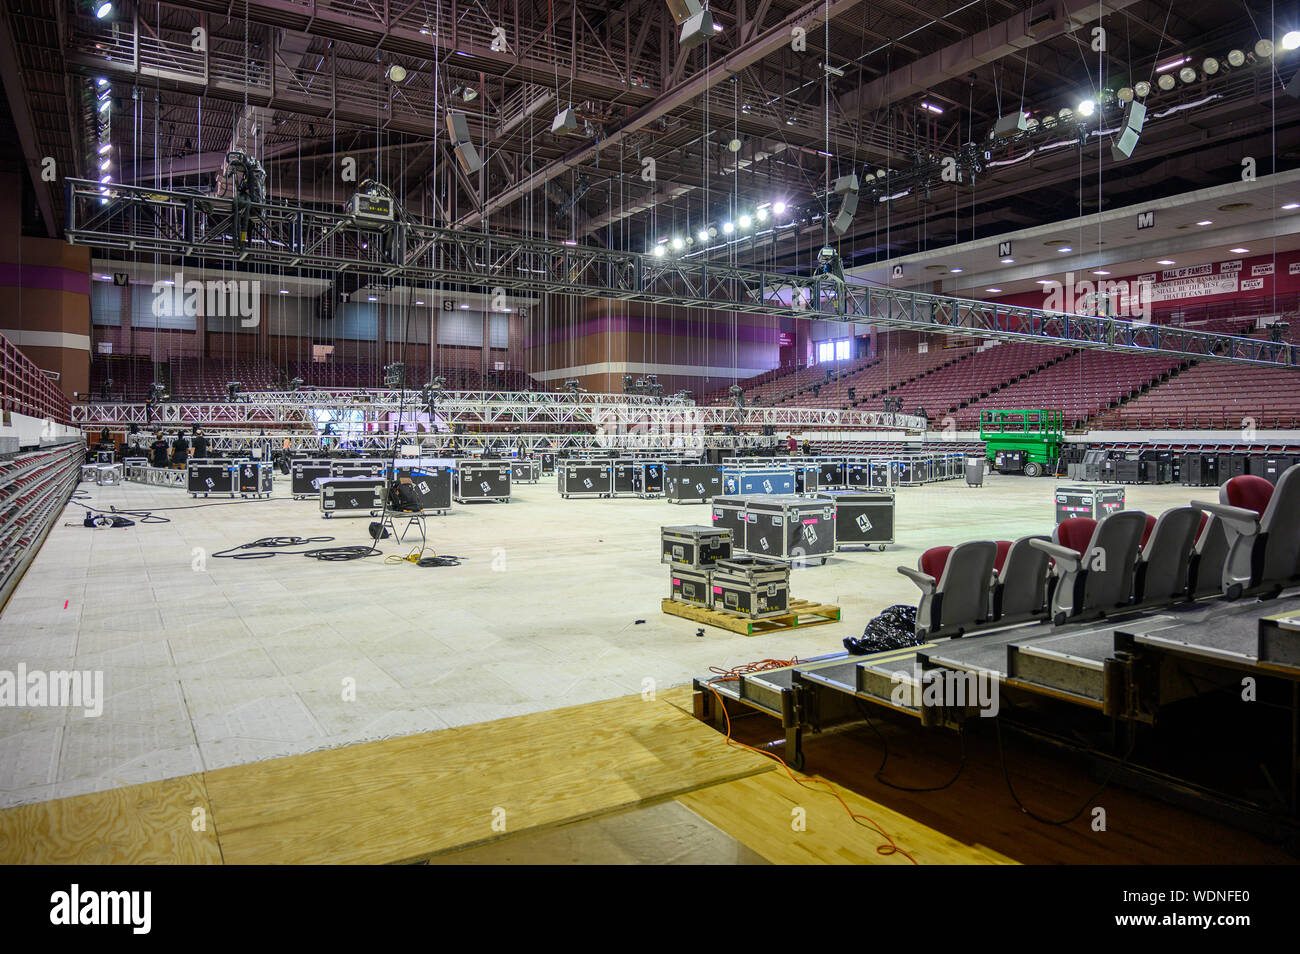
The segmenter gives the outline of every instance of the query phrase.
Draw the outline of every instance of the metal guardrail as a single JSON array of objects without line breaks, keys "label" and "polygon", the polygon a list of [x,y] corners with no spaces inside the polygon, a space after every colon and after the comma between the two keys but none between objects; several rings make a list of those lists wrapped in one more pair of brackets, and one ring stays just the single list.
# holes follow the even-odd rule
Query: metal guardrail
[{"label": "metal guardrail", "polygon": [[[534,239],[454,231],[412,222],[392,226],[399,233],[389,242],[362,242],[362,234],[346,213],[274,204],[249,206],[253,222],[244,240],[232,200],[68,178],[68,242],[136,254],[199,257],[235,263],[251,260],[289,272],[352,273],[364,279],[437,287],[451,284],[646,302],[772,316],[861,322],[881,327],[1127,353],[1160,354],[1286,367],[1295,359],[1295,349],[1275,342],[1106,317],[1075,315],[891,288],[841,283],[826,276],[804,276],[717,263],[667,259],[630,252],[550,243]],[[384,260],[383,246],[404,250],[391,261]]]}]

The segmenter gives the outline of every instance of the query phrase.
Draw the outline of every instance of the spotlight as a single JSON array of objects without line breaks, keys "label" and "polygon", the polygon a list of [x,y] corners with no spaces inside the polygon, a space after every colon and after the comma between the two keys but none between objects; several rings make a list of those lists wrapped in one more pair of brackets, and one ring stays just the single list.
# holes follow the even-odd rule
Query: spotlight
[{"label": "spotlight", "polygon": [[784,214],[787,207],[785,203],[779,201],[773,204],[773,213],[778,216]]},{"label": "spotlight", "polygon": [[722,229],[724,233],[730,235],[734,230],[734,226],[732,222],[728,221],[723,223]]},{"label": "spotlight", "polygon": [[716,238],[718,234],[718,230],[716,226],[709,226],[707,233],[708,238]]},{"label": "spotlight", "polygon": [[1238,68],[1244,65],[1246,58],[1245,53],[1238,49],[1233,49],[1228,53],[1227,60],[1231,67]]},{"label": "spotlight", "polygon": [[750,228],[752,224],[752,219],[747,213],[739,217],[738,221],[739,227],[743,230]]},{"label": "spotlight", "polygon": [[1160,89],[1166,91],[1172,90],[1176,84],[1175,78],[1170,74],[1163,74],[1157,79],[1157,84]]},{"label": "spotlight", "polygon": [[98,19],[104,19],[113,13],[113,4],[108,0],[94,0],[93,7],[94,16]]},{"label": "spotlight", "polygon": [[1137,97],[1145,98],[1151,91],[1151,86],[1149,82],[1145,81],[1140,81],[1134,85],[1134,91]]},{"label": "spotlight", "polygon": [[1254,46],[1254,51],[1257,56],[1261,58],[1268,58],[1272,56],[1274,52],[1274,45],[1270,39],[1260,39]]},{"label": "spotlight", "polygon": [[1084,117],[1091,117],[1095,111],[1096,107],[1096,103],[1091,99],[1086,99],[1078,103],[1077,112]]},{"label": "spotlight", "polygon": [[766,208],[759,208],[756,212],[756,217],[757,221],[761,222],[765,222],[767,218],[768,213]]},{"label": "spotlight", "polygon": [[1300,46],[1300,32],[1294,31],[1288,31],[1283,37],[1281,43],[1283,49],[1288,51],[1293,50]]},{"label": "spotlight", "polygon": [[1193,68],[1185,66],[1179,70],[1179,79],[1185,84],[1190,84],[1196,81],[1197,75],[1196,71]]},{"label": "spotlight", "polygon": [[1073,115],[1073,111],[1067,107],[1063,107],[1058,113],[1058,118],[1062,121],[1068,121]]},{"label": "spotlight", "polygon": [[706,243],[710,236],[709,229],[701,229],[698,234],[698,238],[701,243]]},{"label": "spotlight", "polygon": [[407,72],[405,68],[399,65],[395,64],[388,69],[387,74],[390,81],[396,84],[402,83],[407,77]]},{"label": "spotlight", "polygon": [[462,87],[460,94],[464,102],[468,103],[472,102],[478,98],[478,91],[476,87],[469,85]]},{"label": "spotlight", "polygon": [[1117,94],[1117,98],[1122,102],[1128,103],[1134,99],[1134,89],[1129,87],[1122,87]]},{"label": "spotlight", "polygon": [[98,151],[98,155],[104,155],[109,152],[113,148],[111,143],[104,143],[99,146]]},{"label": "spotlight", "polygon": [[1220,70],[1220,62],[1215,57],[1207,57],[1203,60],[1202,69],[1207,75],[1215,75]]},{"label": "spotlight", "polygon": [[672,248],[676,251],[681,251],[684,247],[685,243],[681,236],[675,236],[671,241]]},{"label": "spotlight", "polygon": [[653,247],[652,254],[656,257],[664,257],[666,253],[666,247],[662,244],[657,244]]}]

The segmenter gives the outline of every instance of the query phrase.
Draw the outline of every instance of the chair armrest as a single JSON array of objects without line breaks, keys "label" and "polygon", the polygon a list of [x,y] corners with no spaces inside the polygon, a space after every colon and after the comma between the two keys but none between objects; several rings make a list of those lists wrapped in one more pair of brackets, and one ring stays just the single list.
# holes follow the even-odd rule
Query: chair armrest
[{"label": "chair armrest", "polygon": [[897,569],[899,573],[907,577],[919,587],[923,593],[932,593],[937,585],[937,581],[931,576],[906,566],[899,566]]},{"label": "chair armrest", "polygon": [[1052,557],[1059,569],[1066,570],[1077,570],[1081,561],[1081,556],[1073,549],[1045,540],[1032,539],[1028,541],[1030,546],[1041,551]]},{"label": "chair armrest", "polygon": [[1253,536],[1259,532],[1259,516],[1255,511],[1215,502],[1192,501],[1191,506],[1198,508],[1217,517],[1239,534],[1245,536]]}]

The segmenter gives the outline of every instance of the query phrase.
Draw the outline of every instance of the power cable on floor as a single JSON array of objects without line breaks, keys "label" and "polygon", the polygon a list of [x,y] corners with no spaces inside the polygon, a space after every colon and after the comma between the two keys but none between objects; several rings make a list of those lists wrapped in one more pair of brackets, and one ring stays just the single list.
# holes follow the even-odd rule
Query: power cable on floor
[{"label": "power cable on floor", "polygon": [[948,781],[936,786],[920,787],[905,786],[890,782],[882,777],[889,758],[889,747],[887,739],[871,719],[866,707],[861,700],[855,697],[854,701],[868,726],[880,740],[883,748],[883,756],[879,767],[873,774],[873,780],[893,790],[911,793],[929,793],[942,791],[952,786],[962,775],[966,766],[965,728],[959,729],[960,760],[956,772]]}]

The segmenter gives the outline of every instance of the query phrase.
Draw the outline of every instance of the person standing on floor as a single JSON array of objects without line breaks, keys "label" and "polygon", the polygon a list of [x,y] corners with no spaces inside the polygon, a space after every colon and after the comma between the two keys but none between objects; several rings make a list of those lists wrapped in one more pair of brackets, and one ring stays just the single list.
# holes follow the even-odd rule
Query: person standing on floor
[{"label": "person standing on floor", "polygon": [[196,426],[193,430],[193,435],[191,441],[193,452],[193,457],[197,459],[206,458],[208,451],[208,442],[200,427]]},{"label": "person standing on floor", "polygon": [[154,436],[154,440],[150,446],[151,456],[151,465],[158,468],[166,468],[168,465],[168,458],[169,446],[161,431],[155,431]]},{"label": "person standing on floor", "polygon": [[189,451],[189,443],[181,430],[177,430],[171,448],[171,461],[173,466],[179,468],[185,468]]}]

